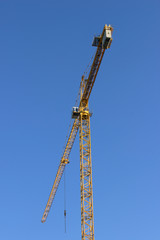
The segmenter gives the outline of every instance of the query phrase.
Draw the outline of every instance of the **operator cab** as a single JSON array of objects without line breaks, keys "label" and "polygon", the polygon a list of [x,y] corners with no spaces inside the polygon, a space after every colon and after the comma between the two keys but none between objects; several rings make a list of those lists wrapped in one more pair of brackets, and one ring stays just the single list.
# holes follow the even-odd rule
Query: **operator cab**
[{"label": "operator cab", "polygon": [[79,109],[78,107],[73,107],[72,110],[72,117],[73,119],[77,119],[78,118],[80,114]]}]

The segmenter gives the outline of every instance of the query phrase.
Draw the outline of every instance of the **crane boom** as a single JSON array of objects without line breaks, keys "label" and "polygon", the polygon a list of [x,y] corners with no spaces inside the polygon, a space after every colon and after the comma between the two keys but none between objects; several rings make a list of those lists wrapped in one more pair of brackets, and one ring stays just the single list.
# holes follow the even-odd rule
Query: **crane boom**
[{"label": "crane boom", "polygon": [[51,207],[53,201],[58,187],[64,171],[66,164],[70,163],[69,162],[69,155],[73,145],[75,138],[77,134],[79,124],[79,120],[77,119],[76,119],[73,124],[68,140],[66,144],[65,149],[60,162],[56,176],[51,192],[49,198],[41,221],[42,223],[45,222]]},{"label": "crane boom", "polygon": [[[79,119],[78,117],[74,120],[68,139],[62,156],[60,162],[54,183],[44,212],[42,218],[41,223],[45,222],[49,212],[56,193],[58,187],[64,171],[66,165],[69,161],[69,155],[71,151],[73,145],[79,128],[80,128],[80,148],[82,152],[81,161],[84,161],[83,157],[84,153],[83,152],[85,148],[83,145],[82,138],[86,139],[86,135],[83,136],[83,131],[89,131],[89,135],[87,135],[87,139],[89,148],[90,148],[90,125],[89,120],[90,116],[88,111],[88,113],[83,109],[88,106],[88,102],[94,83],[101,63],[105,50],[109,48],[112,41],[111,34],[108,38],[106,31],[110,30],[109,34],[113,31],[112,27],[105,25],[105,26],[101,35],[95,38],[92,45],[97,47],[97,48],[93,62],[87,80],[83,74],[81,84],[81,89],[83,89],[81,92],[81,96],[79,104],[79,109],[81,109],[81,114],[79,111]],[[89,212],[87,217],[92,218],[90,223],[91,227],[90,234],[92,234],[92,239],[94,239],[93,226],[93,218]],[[85,225],[87,226],[89,222],[85,222],[82,216],[83,221],[82,222],[83,234],[85,237]],[[89,162],[88,169],[92,168],[91,167],[90,151],[86,153],[89,159],[87,165]],[[90,198],[91,204],[91,210],[93,213],[93,203],[92,190],[90,190],[91,192]],[[91,173],[87,181],[92,182]],[[84,198],[84,191],[82,187],[82,194]],[[86,117],[86,113],[87,115],[87,120],[83,121]],[[82,211],[84,216],[84,207],[83,207]],[[92,189],[92,184],[88,187]],[[86,128],[86,125],[88,130],[82,130]],[[82,180],[84,182],[84,176]],[[87,198],[82,201],[86,201]],[[88,210],[88,207],[85,206]],[[86,239],[90,239],[89,237]],[[86,170],[89,171],[91,170]],[[84,190],[87,191],[89,190]]]},{"label": "crane boom", "polygon": [[[111,42],[112,42],[112,38],[109,39],[108,44],[106,48],[103,48],[102,40],[103,40],[104,33],[107,27],[106,24],[103,30],[102,34],[99,38],[99,40],[97,50],[91,68],[86,85],[82,96],[82,101],[85,101],[87,103],[89,99],[94,83],[100,66],[105,50],[105,49],[110,48]],[[111,31],[113,30],[112,27],[108,27],[112,30]]]}]

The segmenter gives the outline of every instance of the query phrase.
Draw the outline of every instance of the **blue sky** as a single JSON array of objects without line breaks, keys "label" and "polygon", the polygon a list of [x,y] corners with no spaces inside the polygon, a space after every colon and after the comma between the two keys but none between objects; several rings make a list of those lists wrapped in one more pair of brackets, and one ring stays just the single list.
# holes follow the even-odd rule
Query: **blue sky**
[{"label": "blue sky", "polygon": [[82,75],[95,51],[91,45],[94,34],[100,34],[105,24],[110,24],[114,27],[112,47],[105,53],[90,99],[90,107],[93,112],[91,124],[94,198],[95,239],[124,240],[160,240],[160,190],[159,186],[160,178],[160,118],[159,43],[160,33],[159,24],[160,20],[159,13],[160,6],[159,1],[128,1],[124,0],[120,1],[58,1],[8,1],[1,0],[0,5],[0,109],[1,113],[0,124],[0,187],[1,191],[0,198],[1,213],[0,224],[0,239],[7,240],[19,240],[52,239],[67,240],[80,239],[81,234],[80,223],[79,151],[78,136],[76,140],[70,156],[70,163],[67,167],[66,172],[67,204],[67,234],[64,233],[64,197],[63,178],[60,185],[54,202],[46,223],[42,224],[41,219],[58,167],[71,116],[71,109],[74,104]]}]

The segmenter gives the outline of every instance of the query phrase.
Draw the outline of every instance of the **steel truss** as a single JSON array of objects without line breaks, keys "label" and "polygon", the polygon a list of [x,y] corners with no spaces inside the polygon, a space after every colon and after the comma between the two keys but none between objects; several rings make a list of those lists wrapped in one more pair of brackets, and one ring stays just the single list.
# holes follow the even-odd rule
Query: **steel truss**
[{"label": "steel truss", "polygon": [[80,114],[80,122],[79,133],[80,153],[80,182],[81,202],[81,230],[82,240],[94,240],[94,229],[93,210],[93,198],[92,177],[92,173],[91,152],[91,147],[90,126],[90,115],[89,111],[82,111]]},{"label": "steel truss", "polygon": [[79,128],[79,133],[80,155],[80,181],[81,203],[81,234],[82,240],[94,240],[94,228],[93,207],[93,196],[92,177],[92,173],[91,152],[91,145],[90,124],[90,115],[88,105],[88,101],[87,103],[83,100],[84,90],[86,86],[84,78],[82,76],[81,85],[81,96],[80,107]]}]

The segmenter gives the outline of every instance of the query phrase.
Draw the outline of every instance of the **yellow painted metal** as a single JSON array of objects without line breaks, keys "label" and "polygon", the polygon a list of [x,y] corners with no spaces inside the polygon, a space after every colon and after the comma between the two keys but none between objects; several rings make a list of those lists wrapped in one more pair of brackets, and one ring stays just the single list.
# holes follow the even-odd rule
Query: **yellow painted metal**
[{"label": "yellow painted metal", "polygon": [[[90,125],[90,115],[88,107],[88,103],[86,104],[85,102],[81,101],[80,110],[80,116],[79,133],[80,155],[80,181],[81,203],[81,236],[82,240],[94,240],[94,227],[93,208],[93,197],[92,176],[92,172],[91,151],[91,146]],[[85,82],[84,78],[82,78],[81,85],[81,98],[82,100],[83,93],[83,89],[85,89]]]},{"label": "yellow painted metal", "polygon": [[[102,46],[102,40],[104,32],[107,29],[111,30],[112,33],[113,29],[109,24],[109,26],[105,25],[103,31],[101,35],[100,41],[92,64],[86,84],[83,93],[83,97],[82,95],[81,101],[85,101],[87,103],[89,99],[94,83],[101,64],[104,53],[106,49],[105,50]],[[112,38],[111,38],[107,47],[107,49],[110,48],[112,42]]]},{"label": "yellow painted metal", "polygon": [[73,124],[69,137],[67,143],[65,147],[65,149],[60,162],[59,166],[53,186],[50,194],[49,197],[46,207],[41,220],[42,223],[45,222],[49,212],[54,198],[59,185],[61,179],[66,165],[67,164],[69,163],[69,155],[73,145],[75,138],[76,137],[79,125],[79,121],[80,120],[76,119]]},{"label": "yellow painted metal", "polygon": [[89,98],[97,75],[104,53],[106,49],[110,48],[111,43],[113,38],[110,39],[108,44],[105,50],[102,45],[102,40],[104,33],[106,29],[113,31],[113,28],[109,25],[110,26],[105,25],[102,33],[100,39],[92,65],[89,73],[88,77],[82,75],[81,86],[81,95],[79,105],[80,117],[74,120],[69,136],[62,156],[56,176],[49,198],[41,221],[45,222],[49,212],[57,190],[64,171],[65,167],[69,161],[69,156],[79,128],[80,159],[80,180],[81,202],[81,230],[82,240],[94,240],[94,229],[93,206],[93,198],[92,175],[91,150],[90,122],[90,115],[88,105]]}]

